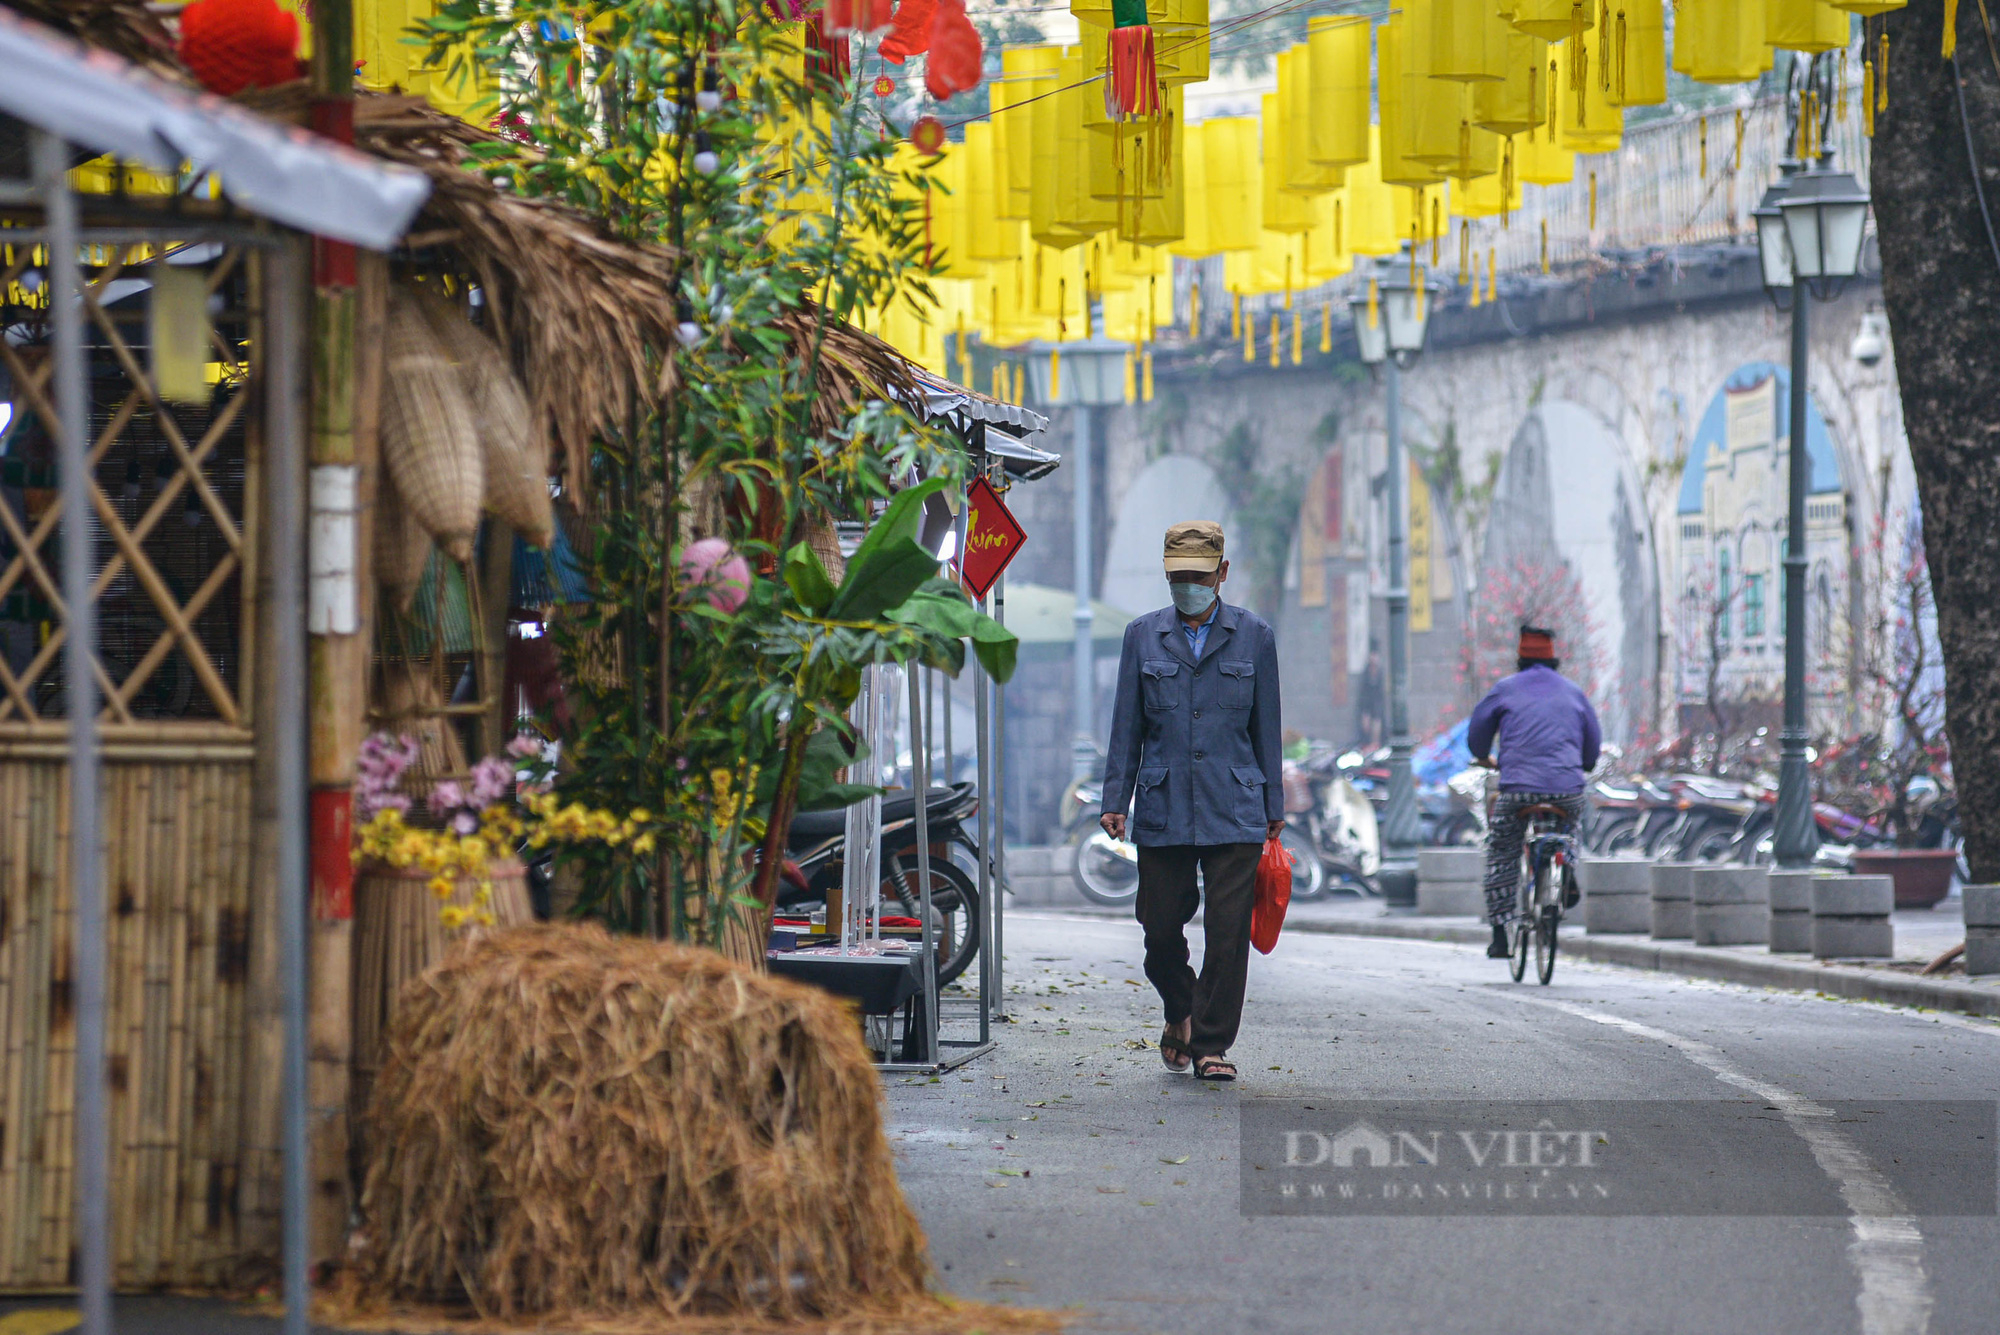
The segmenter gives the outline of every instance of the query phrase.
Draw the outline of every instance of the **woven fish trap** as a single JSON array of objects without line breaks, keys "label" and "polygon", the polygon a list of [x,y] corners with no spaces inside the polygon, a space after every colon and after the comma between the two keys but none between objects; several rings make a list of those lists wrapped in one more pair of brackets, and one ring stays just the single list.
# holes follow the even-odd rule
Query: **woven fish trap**
[{"label": "woven fish trap", "polygon": [[380,438],[385,466],[410,513],[454,560],[470,561],[485,488],[484,454],[459,369],[443,337],[425,315],[419,299],[401,287],[391,288],[386,332]]},{"label": "woven fish trap", "polygon": [[373,526],[372,548],[375,577],[398,612],[408,612],[434,545],[429,534],[403,501],[391,477],[384,476],[379,479]]},{"label": "woven fish trap", "polygon": [[925,1239],[900,1190],[881,1120],[881,1093],[852,1016],[825,993],[732,964],[710,951],[609,934],[596,925],[541,925],[488,932],[456,949],[402,992],[371,1106],[357,1288],[381,1302],[467,1303],[481,1318],[556,1323],[587,1317],[650,1315],[668,1320],[821,1321],[859,1314],[890,1319],[880,1330],[965,1329],[953,1305],[930,1294]]},{"label": "woven fish trap", "polygon": [[808,524],[805,531],[805,539],[809,547],[819,558],[836,587],[844,580],[846,560],[840,549],[838,534],[833,522],[823,516],[816,516]]},{"label": "woven fish trap", "polygon": [[437,294],[420,297],[421,306],[457,365],[483,453],[485,508],[509,524],[536,547],[548,548],[553,542],[554,517],[548,486],[548,443],[502,348],[462,316],[454,304]]}]

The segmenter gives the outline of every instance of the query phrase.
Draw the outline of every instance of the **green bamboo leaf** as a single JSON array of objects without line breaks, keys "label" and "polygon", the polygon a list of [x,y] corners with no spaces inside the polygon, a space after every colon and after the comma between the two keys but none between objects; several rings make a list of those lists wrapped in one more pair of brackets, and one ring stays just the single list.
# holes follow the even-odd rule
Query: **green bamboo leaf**
[{"label": "green bamboo leaf", "polygon": [[787,551],[784,562],[784,579],[802,608],[814,613],[826,607],[834,600],[836,589],[820,558],[806,543],[800,542]]}]

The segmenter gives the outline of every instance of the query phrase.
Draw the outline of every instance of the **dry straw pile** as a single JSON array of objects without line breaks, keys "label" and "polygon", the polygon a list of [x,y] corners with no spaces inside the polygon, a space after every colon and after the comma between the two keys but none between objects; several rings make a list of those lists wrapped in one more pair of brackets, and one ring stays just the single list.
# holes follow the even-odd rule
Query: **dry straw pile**
[{"label": "dry straw pile", "polygon": [[611,935],[594,926],[534,926],[494,932],[456,952],[405,990],[372,1102],[358,1289],[379,1302],[468,1303],[481,1316],[551,1328],[570,1320],[656,1316],[668,1327],[730,1318],[902,1330],[1020,1327],[1027,1313],[959,1307],[930,1293],[925,1239],[900,1190],[880,1119],[880,1089],[851,1018],[820,992],[731,965],[715,953]]}]

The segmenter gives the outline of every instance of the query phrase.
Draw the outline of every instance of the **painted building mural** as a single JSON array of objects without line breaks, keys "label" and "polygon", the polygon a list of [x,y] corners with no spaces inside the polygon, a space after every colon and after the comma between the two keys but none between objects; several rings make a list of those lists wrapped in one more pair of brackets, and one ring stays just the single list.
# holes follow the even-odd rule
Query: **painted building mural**
[{"label": "painted building mural", "polygon": [[[1788,372],[1766,361],[1739,366],[1710,400],[1691,442],[1677,497],[1679,556],[1676,635],[1680,667],[1677,698],[1684,726],[1705,726],[1711,696],[1738,704],[1779,699],[1783,690],[1785,610],[1783,568],[1791,439]],[[1851,549],[1849,509],[1838,456],[1817,403],[1808,397],[1805,437],[1811,471],[1807,511],[1808,670],[1816,715],[1836,707],[1843,694],[1843,631],[1847,623]]]}]

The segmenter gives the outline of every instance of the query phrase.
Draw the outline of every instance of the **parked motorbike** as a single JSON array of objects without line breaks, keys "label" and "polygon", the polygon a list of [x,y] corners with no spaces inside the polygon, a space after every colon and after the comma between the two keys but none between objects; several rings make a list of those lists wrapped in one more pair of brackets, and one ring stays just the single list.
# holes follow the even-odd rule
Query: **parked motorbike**
[{"label": "parked motorbike", "polygon": [[[976,867],[981,853],[966,824],[978,810],[977,786],[969,782],[928,790],[926,813],[930,843],[931,913],[940,988],[960,977],[977,954],[981,938],[981,901],[976,881],[957,861],[962,857]],[[825,905],[842,880],[845,853],[846,811],[800,813],[793,820],[788,839],[788,866],[778,894],[778,907],[797,911]],[[922,898],[918,870],[915,797],[906,792],[889,794],[882,800],[880,841],[881,894],[884,913],[893,905],[905,916],[921,923]]]}]

